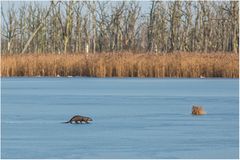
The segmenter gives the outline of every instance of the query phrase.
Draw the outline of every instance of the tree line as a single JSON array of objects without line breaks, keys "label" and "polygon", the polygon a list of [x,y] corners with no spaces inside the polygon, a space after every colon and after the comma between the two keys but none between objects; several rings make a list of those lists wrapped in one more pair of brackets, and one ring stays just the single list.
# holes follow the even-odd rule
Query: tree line
[{"label": "tree line", "polygon": [[8,54],[33,53],[89,53],[108,52],[159,53],[180,51],[185,52],[238,52],[239,44],[239,12],[238,1],[150,1],[145,3],[149,5],[149,9],[144,11],[139,1],[120,1],[116,2],[106,1],[49,1],[48,5],[42,5],[41,2],[28,2],[23,5],[14,8],[14,3],[7,9],[1,8],[1,54]]}]

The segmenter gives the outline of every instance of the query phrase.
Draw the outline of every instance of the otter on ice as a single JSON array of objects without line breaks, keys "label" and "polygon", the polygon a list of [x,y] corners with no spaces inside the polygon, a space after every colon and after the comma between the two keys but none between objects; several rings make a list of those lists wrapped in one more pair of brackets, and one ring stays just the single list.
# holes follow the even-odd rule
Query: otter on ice
[{"label": "otter on ice", "polygon": [[89,123],[89,121],[93,121],[92,118],[88,117],[80,116],[81,115],[76,115],[72,117],[69,121],[63,123],[71,123],[76,122],[74,123],[79,124],[79,122],[82,123],[82,122]]},{"label": "otter on ice", "polygon": [[206,113],[203,108],[204,107],[198,106],[194,106],[193,104],[192,110],[192,114],[195,115],[202,115],[206,114]]}]

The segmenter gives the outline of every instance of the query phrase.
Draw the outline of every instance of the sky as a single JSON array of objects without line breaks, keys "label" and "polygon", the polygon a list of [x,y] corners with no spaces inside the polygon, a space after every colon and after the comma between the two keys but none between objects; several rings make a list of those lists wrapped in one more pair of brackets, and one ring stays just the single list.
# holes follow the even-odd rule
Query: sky
[{"label": "sky", "polygon": [[[4,12],[14,5],[15,9],[16,8],[20,7],[28,3],[33,2],[35,1],[31,0],[33,1],[26,1],[22,0],[14,1],[5,0],[1,0],[1,5]],[[142,13],[148,13],[150,9],[151,5],[151,2],[149,1],[139,1],[139,5],[140,3]],[[44,6],[49,5],[49,2],[51,1],[40,1],[34,0],[38,3]],[[113,0],[112,2],[114,2]]]}]

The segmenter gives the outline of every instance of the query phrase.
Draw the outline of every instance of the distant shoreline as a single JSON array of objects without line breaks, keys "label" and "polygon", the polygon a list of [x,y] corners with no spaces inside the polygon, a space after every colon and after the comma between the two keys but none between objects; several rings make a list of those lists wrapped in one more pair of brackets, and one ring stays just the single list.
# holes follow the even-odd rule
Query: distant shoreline
[{"label": "distant shoreline", "polygon": [[180,80],[188,79],[195,80],[216,80],[233,79],[239,79],[239,77],[234,78],[222,77],[207,77],[203,79],[202,78],[192,77],[98,77],[80,76],[71,76],[73,77],[63,76],[58,77],[52,76],[14,76],[8,77],[4,76],[0,76],[1,79],[10,79],[14,78],[19,79],[29,78],[38,79],[72,79],[70,78],[75,79],[117,79],[115,80],[120,79],[144,79],[161,80],[175,80],[173,79]]},{"label": "distant shoreline", "polygon": [[1,77],[70,77],[100,77],[98,78],[111,77],[121,78],[128,77],[151,78],[239,78],[239,55],[235,53],[197,53],[175,52],[177,53],[161,54],[149,54],[117,53],[76,54],[27,54],[1,55]]}]

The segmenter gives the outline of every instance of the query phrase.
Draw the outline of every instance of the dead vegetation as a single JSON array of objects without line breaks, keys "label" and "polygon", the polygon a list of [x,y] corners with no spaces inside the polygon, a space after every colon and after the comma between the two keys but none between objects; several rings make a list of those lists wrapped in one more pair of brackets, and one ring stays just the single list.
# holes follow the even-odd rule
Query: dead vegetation
[{"label": "dead vegetation", "polygon": [[77,76],[100,77],[188,77],[199,78],[200,76],[205,77],[214,77],[235,78],[239,78],[239,69],[238,65],[239,59],[238,54],[228,53],[188,53],[180,52],[182,53],[158,54],[143,54],[121,53],[112,53],[90,54],[34,54],[12,55],[1,55],[1,76],[5,77],[18,76]]}]

